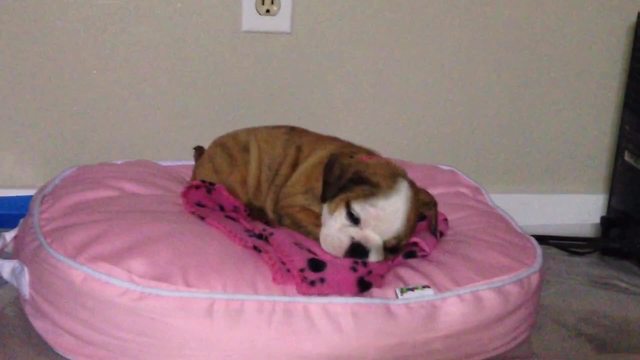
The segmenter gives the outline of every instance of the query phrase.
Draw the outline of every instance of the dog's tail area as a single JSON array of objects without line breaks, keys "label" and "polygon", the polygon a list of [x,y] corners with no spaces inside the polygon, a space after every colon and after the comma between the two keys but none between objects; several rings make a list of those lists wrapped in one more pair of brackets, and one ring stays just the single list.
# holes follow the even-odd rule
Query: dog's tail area
[{"label": "dog's tail area", "polygon": [[194,162],[197,163],[201,157],[202,157],[205,152],[205,148],[203,146],[199,145],[198,145],[193,148],[193,154]]}]

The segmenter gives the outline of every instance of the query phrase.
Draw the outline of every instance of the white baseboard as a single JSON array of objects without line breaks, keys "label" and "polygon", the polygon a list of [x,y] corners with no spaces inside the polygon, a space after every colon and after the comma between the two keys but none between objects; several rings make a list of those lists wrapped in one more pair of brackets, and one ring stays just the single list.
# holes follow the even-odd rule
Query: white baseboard
[{"label": "white baseboard", "polygon": [[600,217],[606,213],[607,195],[601,194],[492,194],[491,196],[495,204],[510,214],[523,229],[530,234],[540,234],[574,236],[599,236],[599,225]]},{"label": "white baseboard", "polygon": [[[491,197],[495,204],[505,211],[529,234],[542,234],[574,236],[596,236],[599,232],[599,219],[606,212],[607,196],[603,194],[492,194]],[[0,197],[9,196],[32,195],[36,190],[24,188],[26,189],[0,189]]]},{"label": "white baseboard", "polygon": [[35,193],[35,189],[21,188],[6,188],[4,189],[0,189],[0,197],[7,196],[17,196],[32,195]]}]

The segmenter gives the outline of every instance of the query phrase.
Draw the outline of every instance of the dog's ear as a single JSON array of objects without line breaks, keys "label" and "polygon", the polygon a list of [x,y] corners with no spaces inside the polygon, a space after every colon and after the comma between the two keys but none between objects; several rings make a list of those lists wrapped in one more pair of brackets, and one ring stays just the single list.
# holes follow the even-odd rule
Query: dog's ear
[{"label": "dog's ear", "polygon": [[416,186],[417,207],[419,215],[418,216],[418,220],[421,221],[426,218],[428,220],[431,233],[437,238],[438,236],[438,229],[437,224],[438,216],[437,203],[434,197],[426,190]]},{"label": "dog's ear", "polygon": [[349,154],[335,153],[330,155],[324,166],[321,197],[321,202],[325,203],[335,198],[342,193],[358,186],[368,186],[375,187],[374,182],[364,175],[363,172],[358,170],[357,164],[354,160],[354,156]]}]

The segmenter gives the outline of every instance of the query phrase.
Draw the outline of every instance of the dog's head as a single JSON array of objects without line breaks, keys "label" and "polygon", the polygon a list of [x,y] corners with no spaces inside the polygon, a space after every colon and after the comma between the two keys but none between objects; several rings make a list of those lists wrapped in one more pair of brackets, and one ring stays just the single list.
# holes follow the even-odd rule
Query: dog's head
[{"label": "dog's head", "polygon": [[403,169],[391,162],[381,157],[369,154],[345,153],[335,153],[329,157],[324,167],[321,199],[322,203],[321,231],[319,236],[320,244],[324,250],[338,257],[348,257],[374,261],[379,261],[398,254],[413,232],[418,221],[425,216],[429,219],[432,232],[436,233],[437,205],[433,196],[410,180]]}]

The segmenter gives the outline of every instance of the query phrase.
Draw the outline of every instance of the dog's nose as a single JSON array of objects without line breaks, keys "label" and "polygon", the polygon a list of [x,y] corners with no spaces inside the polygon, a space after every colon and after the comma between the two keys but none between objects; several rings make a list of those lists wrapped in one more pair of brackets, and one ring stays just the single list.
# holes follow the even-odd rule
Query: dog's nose
[{"label": "dog's nose", "polygon": [[368,258],[370,250],[361,243],[355,241],[350,244],[350,245],[346,251],[344,256],[348,258],[360,259],[365,260]]}]

